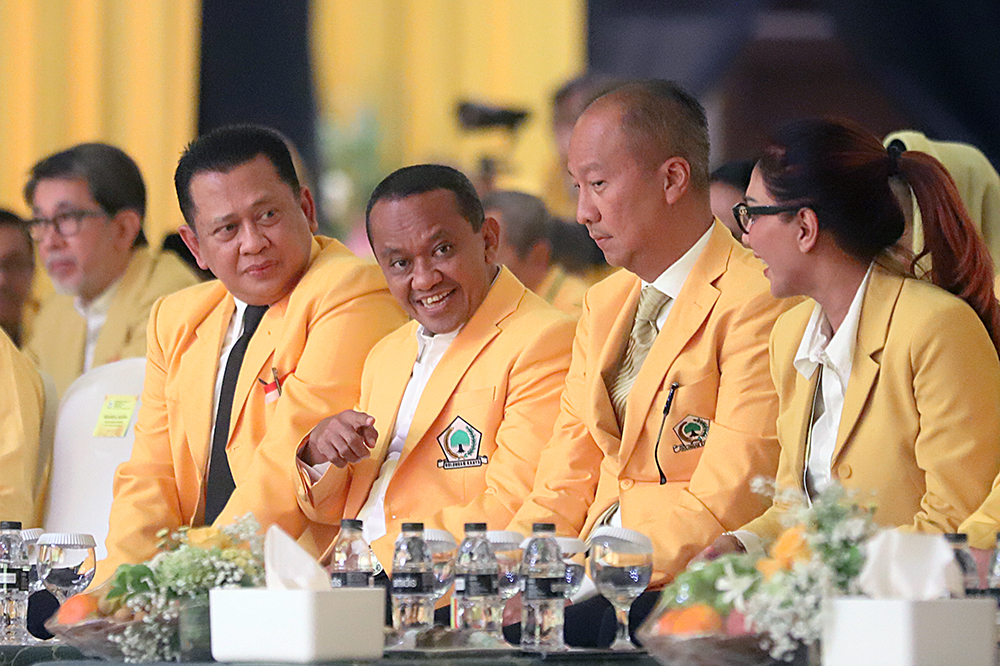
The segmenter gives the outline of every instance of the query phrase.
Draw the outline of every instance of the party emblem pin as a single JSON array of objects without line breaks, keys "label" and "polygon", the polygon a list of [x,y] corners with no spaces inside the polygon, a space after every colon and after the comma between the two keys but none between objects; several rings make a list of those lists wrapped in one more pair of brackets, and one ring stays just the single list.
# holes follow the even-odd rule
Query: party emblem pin
[{"label": "party emblem pin", "polygon": [[705,443],[709,429],[710,421],[704,418],[692,415],[688,415],[677,424],[673,430],[681,443],[673,446],[673,452],[678,453],[705,446]]},{"label": "party emblem pin", "polygon": [[481,466],[488,462],[487,456],[479,455],[482,433],[460,417],[456,417],[446,429],[438,436],[437,440],[446,458],[437,460],[437,467],[445,469],[456,469]]}]

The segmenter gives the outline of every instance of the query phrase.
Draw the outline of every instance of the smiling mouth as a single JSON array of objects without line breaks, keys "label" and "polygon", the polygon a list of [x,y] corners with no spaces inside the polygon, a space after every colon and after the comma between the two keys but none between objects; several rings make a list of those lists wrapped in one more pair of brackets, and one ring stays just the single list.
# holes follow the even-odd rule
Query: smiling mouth
[{"label": "smiling mouth", "polygon": [[453,290],[445,292],[416,300],[420,305],[426,309],[433,309],[438,306],[455,292]]}]

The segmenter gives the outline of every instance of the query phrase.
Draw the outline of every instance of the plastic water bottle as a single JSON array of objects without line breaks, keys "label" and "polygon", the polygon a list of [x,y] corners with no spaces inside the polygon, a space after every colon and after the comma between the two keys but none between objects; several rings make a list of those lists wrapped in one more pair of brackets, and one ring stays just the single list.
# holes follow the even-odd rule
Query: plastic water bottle
[{"label": "plastic water bottle", "polygon": [[976,562],[969,549],[966,534],[945,534],[944,537],[953,548],[955,557],[963,577],[964,586],[966,590],[973,590],[977,591],[981,589],[981,585],[977,566]]},{"label": "plastic water bottle", "polygon": [[524,547],[521,574],[524,582],[523,597],[521,648],[529,650],[545,652],[563,649],[564,645],[563,633],[566,578],[566,570],[560,547],[555,538],[555,525],[550,523],[534,523],[532,536]]},{"label": "plastic water bottle", "polygon": [[362,521],[354,519],[342,519],[340,531],[333,545],[329,562],[326,567],[333,588],[354,587],[372,587],[374,574],[371,550],[368,543],[364,539],[362,533]]},{"label": "plastic water bottle", "polygon": [[37,553],[38,551],[37,542],[39,538],[44,532],[41,528],[22,529],[21,536],[26,546],[28,557],[28,579],[29,595],[30,595],[44,588],[44,584],[39,580],[37,572]]},{"label": "plastic water bottle", "polygon": [[465,523],[465,537],[458,549],[455,566],[455,588],[452,600],[452,621],[454,629],[483,631],[501,637],[502,611],[499,593],[499,569],[492,545],[486,537],[486,523]]},{"label": "plastic water bottle", "polygon": [[27,549],[20,535],[21,523],[17,521],[0,521],[0,644],[13,645],[25,644],[27,637],[26,621],[28,592],[28,558]]},{"label": "plastic water bottle", "polygon": [[422,523],[403,523],[401,534],[396,540],[391,581],[393,613],[393,626],[401,631],[430,629],[433,625],[435,583],[431,553],[423,537],[424,528]]}]

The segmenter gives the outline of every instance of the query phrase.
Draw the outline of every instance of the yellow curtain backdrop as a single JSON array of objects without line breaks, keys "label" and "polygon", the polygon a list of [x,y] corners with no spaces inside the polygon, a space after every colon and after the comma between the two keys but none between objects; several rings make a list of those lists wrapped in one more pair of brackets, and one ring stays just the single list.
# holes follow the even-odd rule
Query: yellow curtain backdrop
[{"label": "yellow curtain backdrop", "polygon": [[550,96],[564,82],[585,69],[585,0],[314,0],[312,12],[312,46],[320,111],[327,120],[349,124],[362,112],[374,113],[384,140],[380,147],[384,169],[422,161],[445,161],[470,172],[475,169],[480,155],[505,153],[506,139],[501,132],[465,134],[456,121],[455,106],[460,99],[527,108],[532,114],[509,153],[510,173],[500,182],[537,192],[554,155],[550,126]]},{"label": "yellow curtain backdrop", "polygon": [[182,222],[172,184],[173,169],[184,146],[196,134],[198,57],[200,38],[200,2],[196,0],[0,0],[0,191],[0,205],[27,212],[21,193],[30,166],[43,156],[83,141],[101,141],[119,146],[139,164],[147,184],[148,202],[146,232],[153,246]]}]

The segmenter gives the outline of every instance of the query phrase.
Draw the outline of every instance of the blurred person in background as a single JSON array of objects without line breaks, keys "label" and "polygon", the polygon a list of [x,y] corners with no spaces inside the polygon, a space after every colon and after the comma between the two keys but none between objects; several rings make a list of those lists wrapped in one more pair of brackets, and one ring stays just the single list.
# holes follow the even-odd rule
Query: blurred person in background
[{"label": "blurred person in background", "polygon": [[[1000,468],[1000,306],[993,294],[993,267],[988,251],[967,214],[954,183],[941,163],[924,153],[883,146],[876,137],[848,121],[803,120],[781,129],[757,165],[738,214],[745,241],[765,263],[773,295],[784,298],[800,295],[811,297],[778,319],[770,336],[771,370],[779,397],[778,436],[781,451],[776,485],[814,495],[836,482],[875,501],[874,522],[886,527],[933,533],[953,533],[987,496]],[[904,215],[889,183],[898,177],[909,184],[924,215],[925,248],[931,253],[934,271],[920,280],[892,254],[905,228]],[[718,539],[705,556],[740,550],[758,553],[782,531],[785,507],[779,499],[761,517]]]},{"label": "blurred person in background", "polygon": [[734,237],[742,242],[742,233],[733,214],[733,206],[744,201],[744,194],[749,183],[754,164],[754,160],[736,160],[724,164],[715,169],[710,176],[710,192],[712,213],[732,232]]},{"label": "blurred person in background", "polygon": [[552,247],[550,236],[552,221],[544,204],[539,198],[522,192],[510,191],[495,191],[483,198],[483,205],[486,216],[495,219],[499,225],[498,261],[507,267],[523,285],[540,296],[551,305],[577,319],[581,313],[583,298],[588,286],[584,281],[551,261]]},{"label": "blurred person in background", "polygon": [[28,223],[42,263],[57,292],[43,301],[26,346],[27,351],[54,380],[60,397],[76,378],[91,368],[129,357],[144,357],[146,349],[146,326],[153,301],[199,281],[175,254],[151,252],[142,229],[146,206],[146,189],[138,165],[119,148],[99,143],[85,143],[47,157],[35,164],[23,192],[34,218]]},{"label": "blurred person in background", "polygon": [[35,268],[34,249],[31,237],[26,222],[9,210],[0,209],[0,326],[19,348],[22,344],[27,329],[37,312],[38,305],[31,295]]}]

